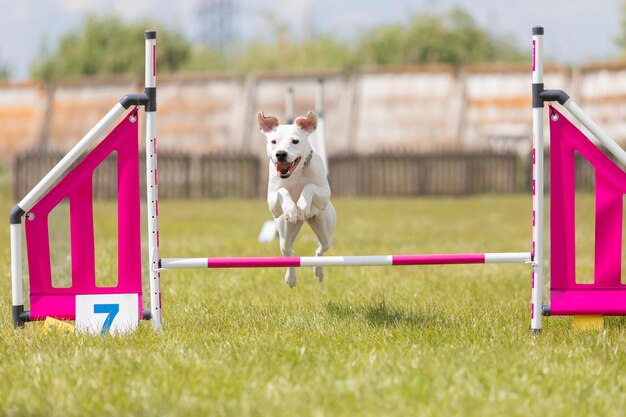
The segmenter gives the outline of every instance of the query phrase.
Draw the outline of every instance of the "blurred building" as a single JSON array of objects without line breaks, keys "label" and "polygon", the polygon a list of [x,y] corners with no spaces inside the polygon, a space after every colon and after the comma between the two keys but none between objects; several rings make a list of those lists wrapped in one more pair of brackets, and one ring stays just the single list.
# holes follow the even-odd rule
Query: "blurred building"
[{"label": "blurred building", "polygon": [[[349,154],[369,154],[383,151],[500,150],[528,154],[531,142],[530,71],[526,65],[472,66],[459,70],[443,65],[360,70],[351,76],[341,73],[276,74],[256,74],[245,79],[224,75],[184,75],[162,76],[158,77],[158,133],[160,149],[197,154],[246,151],[262,155],[265,149],[264,141],[256,126],[256,111],[261,110],[285,120],[285,91],[291,86],[295,91],[295,114],[302,114],[315,107],[315,87],[320,76],[325,80],[325,120],[328,155]],[[125,77],[80,79],[48,85],[34,83],[0,84],[0,160],[9,162],[16,152],[31,149],[65,151],[75,144],[125,93],[143,91],[143,80]],[[626,64],[601,64],[570,69],[558,66],[546,66],[545,86],[566,90],[617,142],[626,142]]]}]

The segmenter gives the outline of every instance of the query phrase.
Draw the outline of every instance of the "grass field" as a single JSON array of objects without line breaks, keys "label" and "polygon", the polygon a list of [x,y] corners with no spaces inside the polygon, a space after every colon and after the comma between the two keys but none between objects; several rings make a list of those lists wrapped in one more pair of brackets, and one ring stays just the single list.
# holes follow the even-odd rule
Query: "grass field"
[{"label": "grass field", "polygon": [[[413,267],[328,268],[325,283],[318,283],[310,269],[300,270],[298,286],[291,290],[283,283],[283,269],[183,270],[165,272],[162,277],[165,331],[157,335],[145,321],[134,334],[114,337],[71,336],[43,333],[41,323],[29,323],[24,330],[13,331],[10,318],[10,280],[8,227],[0,228],[1,301],[0,318],[0,414],[11,416],[147,416],[152,415],[205,416],[623,416],[626,412],[626,319],[608,317],[606,331],[572,331],[570,317],[545,318],[543,333],[536,338],[529,335],[530,269],[524,265],[492,265]],[[486,196],[458,199],[335,199],[339,219],[335,245],[329,255],[522,251],[530,250],[530,199],[526,196]],[[258,244],[255,237],[269,213],[263,201],[224,201],[164,202],[160,206],[162,257],[249,256],[278,255],[278,243]],[[107,274],[114,261],[114,222],[107,216],[115,207],[110,203],[97,204],[99,274]],[[296,244],[297,255],[313,255],[313,234],[306,228]],[[0,207],[7,215],[11,204],[4,193]],[[578,246],[580,253],[592,250],[593,241]],[[591,195],[580,202],[591,208]]]}]

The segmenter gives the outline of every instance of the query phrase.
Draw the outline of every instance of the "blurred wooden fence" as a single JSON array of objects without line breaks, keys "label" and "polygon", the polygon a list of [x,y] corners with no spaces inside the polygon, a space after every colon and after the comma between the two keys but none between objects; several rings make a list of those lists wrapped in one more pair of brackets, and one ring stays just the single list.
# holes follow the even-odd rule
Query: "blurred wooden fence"
[{"label": "blurred wooden fence", "polygon": [[[337,155],[329,159],[330,180],[333,196],[415,196],[438,195],[460,196],[486,193],[503,194],[529,191],[531,182],[531,167],[528,161],[515,154],[487,151],[470,153],[448,152],[426,153],[419,154],[391,153],[364,155]],[[195,157],[185,154],[162,153],[158,158],[159,199],[217,198],[253,198],[264,197],[267,189],[266,180],[266,162],[255,155],[211,154]],[[13,166],[13,198],[19,200],[63,157],[62,153],[27,152],[16,156]],[[105,199],[115,198],[117,192],[117,177],[115,156],[111,155],[95,172],[93,178],[94,198]],[[577,158],[576,183],[579,189],[593,190],[594,185],[594,171],[582,158]],[[140,164],[141,193],[145,194],[145,157],[141,155]],[[546,174],[550,171],[546,156]]]},{"label": "blurred wooden fence", "polygon": [[[254,198],[260,195],[258,188],[260,167],[260,160],[256,156],[246,155],[210,155],[194,158],[187,154],[164,153],[158,156],[159,199],[215,198],[220,197],[245,198]],[[65,154],[58,153],[26,152],[16,155],[13,165],[13,196],[17,201],[24,196]],[[117,193],[117,163],[115,155],[110,155],[95,171],[93,177],[93,198],[104,199],[116,198]],[[140,191],[145,199],[145,154],[140,154]]]},{"label": "blurred wooden fence", "polygon": [[513,193],[519,191],[518,172],[520,160],[515,154],[504,154],[488,152],[474,153],[459,153],[441,152],[439,153],[407,154],[375,154],[358,156],[354,155],[338,156],[330,159],[329,163],[330,179],[333,195],[372,196],[448,195],[466,195],[482,193]]}]

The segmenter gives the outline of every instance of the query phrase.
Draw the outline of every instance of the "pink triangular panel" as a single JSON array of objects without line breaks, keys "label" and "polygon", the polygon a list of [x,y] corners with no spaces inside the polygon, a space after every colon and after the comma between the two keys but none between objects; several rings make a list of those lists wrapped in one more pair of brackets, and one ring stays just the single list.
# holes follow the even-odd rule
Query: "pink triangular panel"
[{"label": "pink triangular panel", "polygon": [[[137,108],[129,114],[74,168],[30,210],[25,222],[31,295],[30,316],[32,320],[43,319],[47,316],[66,319],[75,319],[75,295],[89,294],[134,293],[139,294],[139,311],[142,311],[140,218]],[[118,285],[114,287],[96,287],[93,215],[92,188],[94,170],[113,152],[117,152],[118,230]],[[72,283],[70,288],[53,288],[52,283],[50,257],[50,239],[48,227],[48,214],[67,197],[70,207],[70,226]]]},{"label": "pink triangular panel", "polygon": [[[622,226],[623,196],[626,192],[626,174],[601,151],[577,128],[555,109],[550,107],[550,129],[551,251],[551,314],[558,315],[589,314],[621,315],[626,313],[626,286],[621,284]],[[588,161],[595,169],[596,191],[595,218],[595,259],[594,282],[590,284],[576,284],[575,231],[575,155],[576,151]]]}]

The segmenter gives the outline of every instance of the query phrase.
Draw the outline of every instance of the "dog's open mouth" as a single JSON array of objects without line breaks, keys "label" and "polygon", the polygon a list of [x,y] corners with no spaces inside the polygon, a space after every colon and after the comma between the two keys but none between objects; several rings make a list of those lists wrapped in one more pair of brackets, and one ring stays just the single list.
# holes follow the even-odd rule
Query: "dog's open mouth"
[{"label": "dog's open mouth", "polygon": [[298,157],[292,162],[275,162],[276,170],[280,178],[285,179],[290,177],[296,168],[300,161],[302,157]]}]

